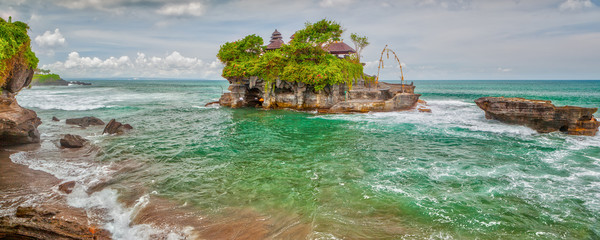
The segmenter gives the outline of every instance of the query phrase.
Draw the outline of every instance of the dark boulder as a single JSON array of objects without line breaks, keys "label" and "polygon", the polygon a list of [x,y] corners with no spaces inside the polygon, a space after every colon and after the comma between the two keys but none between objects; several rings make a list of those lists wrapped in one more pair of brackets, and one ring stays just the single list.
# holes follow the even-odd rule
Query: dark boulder
[{"label": "dark boulder", "polygon": [[66,124],[78,125],[82,127],[86,127],[92,125],[104,125],[105,123],[101,120],[95,117],[93,117],[89,116],[91,117],[74,118],[70,119],[66,119]]},{"label": "dark boulder", "polygon": [[66,134],[61,140],[60,138],[60,143],[62,147],[69,148],[79,148],[83,147],[87,140],[80,136],[76,135]]},{"label": "dark boulder", "polygon": [[57,122],[61,120],[56,117],[54,115],[52,118],[52,121],[57,121]]},{"label": "dark boulder", "polygon": [[587,108],[571,106],[556,107],[549,101],[518,98],[490,97],[483,97],[474,101],[484,111],[487,119],[493,119],[512,124],[518,124],[527,126],[541,133],[545,133],[559,131],[573,135],[581,135],[594,136],[598,130],[600,123],[595,119],[593,115],[597,110],[597,108]]},{"label": "dark boulder", "polygon": [[103,131],[103,134],[122,134],[130,130],[134,128],[131,125],[127,124],[123,124],[119,122],[118,123],[115,119],[111,119],[107,125],[105,127]]}]

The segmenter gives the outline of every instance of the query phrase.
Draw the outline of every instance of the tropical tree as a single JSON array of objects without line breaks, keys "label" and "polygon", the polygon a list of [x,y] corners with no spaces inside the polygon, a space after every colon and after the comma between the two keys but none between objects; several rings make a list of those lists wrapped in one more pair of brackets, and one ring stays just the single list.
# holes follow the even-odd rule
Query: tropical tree
[{"label": "tropical tree", "polygon": [[352,33],[350,37],[353,42],[354,43],[357,56],[357,58],[360,62],[360,55],[363,49],[371,43],[368,42],[368,38],[365,36],[359,36],[358,34],[354,33]]}]

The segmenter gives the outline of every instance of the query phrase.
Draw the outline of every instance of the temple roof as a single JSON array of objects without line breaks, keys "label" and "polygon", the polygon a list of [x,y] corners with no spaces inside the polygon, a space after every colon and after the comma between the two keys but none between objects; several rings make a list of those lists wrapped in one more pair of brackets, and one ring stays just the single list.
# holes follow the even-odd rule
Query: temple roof
[{"label": "temple roof", "polygon": [[281,47],[284,43],[282,39],[281,33],[277,31],[277,28],[272,34],[270,42],[271,43],[267,45],[266,49],[269,50],[277,49]]},{"label": "temple roof", "polygon": [[324,50],[332,54],[347,54],[356,53],[356,51],[348,45],[343,42],[334,42],[324,46],[323,49]]},{"label": "temple roof", "polygon": [[277,49],[281,47],[284,43],[283,40],[279,39],[275,39],[271,40],[271,43],[266,46],[266,49],[269,50]]}]

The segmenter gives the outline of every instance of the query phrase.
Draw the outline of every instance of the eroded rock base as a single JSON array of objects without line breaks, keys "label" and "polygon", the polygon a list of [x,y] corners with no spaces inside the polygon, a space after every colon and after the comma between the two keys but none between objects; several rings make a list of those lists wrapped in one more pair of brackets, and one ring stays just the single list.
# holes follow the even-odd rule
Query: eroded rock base
[{"label": "eroded rock base", "polygon": [[317,110],[324,113],[373,112],[371,111],[382,112],[414,109],[421,94],[415,94],[413,85],[392,84],[381,82],[377,85],[366,83],[360,79],[351,88],[344,84],[327,86],[321,90],[315,90],[313,86],[302,83],[278,80],[267,87],[264,81],[255,77],[250,77],[249,79],[235,80],[230,80],[229,92],[222,95],[219,101],[220,105],[234,108],[245,107],[258,107],[270,109],[287,108],[301,110]]}]

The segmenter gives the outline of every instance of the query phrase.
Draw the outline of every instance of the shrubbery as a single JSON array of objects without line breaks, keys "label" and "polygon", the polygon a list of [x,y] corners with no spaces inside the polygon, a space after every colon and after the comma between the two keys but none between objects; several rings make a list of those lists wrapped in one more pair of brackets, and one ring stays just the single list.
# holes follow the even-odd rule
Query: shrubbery
[{"label": "shrubbery", "polygon": [[23,64],[32,69],[36,68],[39,60],[31,50],[30,45],[30,39],[27,33],[29,26],[23,22],[17,21],[13,23],[10,18],[8,22],[0,17],[0,87],[3,87],[9,75],[11,69],[14,64],[19,63]]},{"label": "shrubbery", "polygon": [[306,83],[314,86],[316,90],[320,90],[329,85],[345,83],[351,86],[354,81],[363,76],[363,68],[358,59],[354,58],[341,59],[323,50],[320,46],[331,41],[338,41],[343,31],[339,24],[325,19],[313,24],[307,23],[304,29],[296,32],[292,41],[278,49],[265,51],[262,38],[255,35],[250,35],[241,40],[226,43],[222,45],[217,56],[225,65],[221,76],[230,79],[242,79],[255,75],[269,83],[274,81],[278,78],[285,81]]}]

